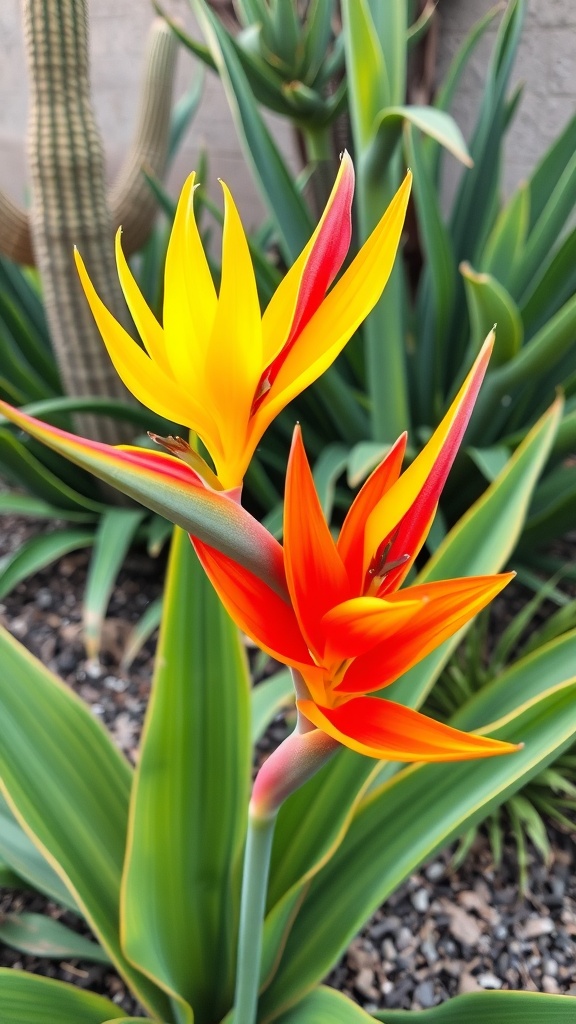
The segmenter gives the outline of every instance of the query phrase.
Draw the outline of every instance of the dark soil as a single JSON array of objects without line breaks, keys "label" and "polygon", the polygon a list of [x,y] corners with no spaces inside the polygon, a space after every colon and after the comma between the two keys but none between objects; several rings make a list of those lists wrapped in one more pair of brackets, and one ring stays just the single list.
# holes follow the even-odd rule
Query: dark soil
[{"label": "dark soil", "polygon": [[[373,917],[327,980],[369,1010],[388,1007],[425,1008],[461,992],[479,989],[528,989],[576,995],[576,857],[573,837],[548,828],[553,851],[548,865],[532,852],[527,895],[519,895],[514,845],[507,841],[502,866],[495,868],[487,840],[481,833],[464,864],[456,871],[451,868],[451,851],[447,851],[410,878]],[[100,664],[88,663],[82,643],[81,604],[89,554],[78,551],[21,584],[0,605],[0,622],[39,658],[75,689],[109,728],[116,743],[131,760],[135,759],[151,681],[154,641],[149,642],[127,672],[119,668],[128,633],[149,602],[161,593],[164,559],[151,560],[143,551],[131,554],[119,578],[109,606]],[[106,967],[78,962],[61,962],[22,955],[0,944],[0,964],[62,979],[104,994],[123,1007],[128,1015],[138,1015],[138,1008],[116,974]],[[0,914],[23,909],[45,912],[84,933],[85,924],[36,894],[22,894],[0,889]],[[26,537],[38,532],[38,525],[4,518],[0,554],[16,549]],[[273,725],[264,747],[281,739],[285,725],[281,718]]]}]

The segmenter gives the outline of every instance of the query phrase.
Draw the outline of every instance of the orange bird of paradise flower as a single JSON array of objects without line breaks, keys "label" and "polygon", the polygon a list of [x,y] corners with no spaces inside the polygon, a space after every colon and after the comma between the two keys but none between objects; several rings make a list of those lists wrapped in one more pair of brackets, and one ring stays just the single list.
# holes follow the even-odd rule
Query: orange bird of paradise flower
[{"label": "orange bird of paradise flower", "polygon": [[335,542],[324,518],[299,431],[296,427],[287,473],[284,527],[284,561],[290,603],[286,602],[257,576],[202,542],[194,541],[203,564],[232,618],[266,652],[296,670],[297,707],[307,729],[313,727],[347,747],[371,757],[407,761],[451,761],[512,752],[518,748],[512,744],[456,730],[407,707],[371,694],[391,683],[471,619],[506,585],[514,573],[446,580],[399,589],[426,538],[445,481],[469,419],[493,344],[489,337],[442,423],[413,463],[401,474],[407,435],[402,435],[357,494]]},{"label": "orange bird of paradise flower", "polygon": [[102,303],[90,280],[80,255],[76,253],[77,268],[91,309],[115,368],[129,390],[148,408],[197,432],[211,456],[217,475],[180,439],[154,437],[175,454],[191,461],[211,487],[234,491],[239,488],[257,444],[273,419],[295,397],[326,370],[379,299],[391,271],[401,234],[412,182],[409,172],[376,228],[336,284],[332,286],[350,246],[354,171],[350,156],[344,152],[334,186],[319,225],[261,315],[253,266],[247,241],[233,200],[225,184],[221,284],[217,295],[193,213],[194,175],[190,176],[182,190],[167,251],[162,326],[147,305],[122,254],[120,231],[116,238],[116,258],[121,287],[145,348],[136,343]]}]

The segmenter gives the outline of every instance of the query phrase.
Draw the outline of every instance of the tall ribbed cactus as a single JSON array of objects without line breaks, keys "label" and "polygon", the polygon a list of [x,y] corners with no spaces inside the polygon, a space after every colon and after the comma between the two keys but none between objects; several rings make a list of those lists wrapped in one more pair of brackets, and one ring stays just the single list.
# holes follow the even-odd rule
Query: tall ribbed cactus
[{"label": "tall ribbed cactus", "polygon": [[[153,26],[148,51],[146,76],[135,142],[107,202],[102,146],[91,103],[89,90],[86,0],[23,0],[24,30],[30,82],[30,108],[28,142],[32,203],[29,216],[0,194],[0,250],[20,262],[35,262],[41,273],[46,310],[54,348],[66,393],[75,396],[128,397],[107,356],[80,286],[73,261],[73,245],[80,249],[98,292],[119,320],[126,320],[125,308],[118,283],[113,254],[113,232],[119,222],[123,223],[125,250],[132,251],[146,239],[154,213],[154,200],[140,171],[144,162],[161,175],[167,156],[169,118],[177,41],[160,18]],[[113,443],[126,438],[125,428],[91,415],[78,416],[78,428],[86,435]]]}]

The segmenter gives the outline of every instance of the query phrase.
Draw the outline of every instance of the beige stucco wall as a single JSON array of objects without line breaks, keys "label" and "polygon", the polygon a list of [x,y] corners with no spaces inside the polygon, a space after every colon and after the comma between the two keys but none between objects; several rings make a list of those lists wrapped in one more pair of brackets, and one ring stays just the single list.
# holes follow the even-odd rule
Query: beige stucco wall
[{"label": "beige stucco wall", "polygon": [[[529,0],[528,15],[514,77],[526,81],[525,97],[515,124],[510,133],[507,151],[506,184],[508,190],[527,172],[574,110],[576,91],[576,0]],[[110,176],[118,168],[134,123],[145,38],[153,13],[148,0],[92,0],[90,5],[93,94],[99,123],[104,137]],[[27,89],[21,25],[20,0],[0,0],[0,186],[21,201],[26,195],[24,141],[27,110]],[[200,147],[205,146],[210,154],[210,176],[215,180],[219,175],[231,183],[245,217],[257,220],[259,211],[255,190],[239,146],[227,105],[216,76],[208,71],[201,107],[171,175],[171,189],[176,190],[187,172],[194,167]],[[494,0],[439,0],[439,11],[442,18],[440,68],[444,67],[473,21],[492,6]],[[475,53],[456,100],[455,114],[465,133],[469,131],[495,30],[490,30]],[[179,59],[177,90],[181,94],[197,68],[192,56],[182,50]],[[181,18],[189,30],[199,36],[187,0],[166,0],[166,7]],[[275,130],[285,151],[293,155],[292,139],[284,124],[276,118]]]}]

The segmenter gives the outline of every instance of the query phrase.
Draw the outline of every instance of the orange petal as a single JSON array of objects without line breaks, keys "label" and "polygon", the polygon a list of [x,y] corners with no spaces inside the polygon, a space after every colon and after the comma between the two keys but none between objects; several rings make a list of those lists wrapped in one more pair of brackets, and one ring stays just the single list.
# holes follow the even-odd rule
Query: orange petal
[{"label": "orange petal", "polygon": [[326,644],[324,654],[324,661],[329,662],[335,659],[345,660],[362,654],[395,633],[415,616],[424,603],[424,599],[412,599],[410,589],[398,595],[392,595],[392,600],[383,600],[376,597],[357,597],[344,602],[327,612],[322,621]]},{"label": "orange petal", "polygon": [[199,559],[226,609],[235,623],[262,649],[281,662],[302,670],[313,664],[299,629],[292,607],[260,579],[230,558],[222,554],[196,538],[192,537]]},{"label": "orange petal", "polygon": [[423,600],[423,604],[406,626],[399,629],[394,636],[353,661],[340,684],[335,688],[338,693],[367,693],[378,689],[392,682],[451,636],[492,600],[513,577],[514,573],[497,575],[465,578],[434,582],[407,588],[402,594],[416,600]]},{"label": "orange petal", "polygon": [[436,721],[414,710],[384,699],[361,697],[351,700],[335,709],[319,707],[311,701],[297,701],[298,709],[317,727],[346,746],[364,755],[380,759],[399,761],[446,762],[472,759],[512,753],[520,749],[518,745],[463,732]]},{"label": "orange petal", "polygon": [[392,446],[383,460],[367,479],[354,500],[344,520],[337,544],[338,550],[346,567],[354,588],[361,592],[364,580],[364,528],[369,515],[377,503],[396,481],[400,474],[406,446],[407,434],[403,433]]},{"label": "orange petal", "polygon": [[[432,520],[432,515],[466,429],[492,350],[495,335],[491,332],[465,381],[446,415],[422,451],[377,504],[366,523],[364,560],[365,572],[383,545],[393,537],[388,559],[392,562],[405,553],[412,555],[421,547]],[[397,586],[410,567],[410,561],[391,575],[390,584]]]},{"label": "orange petal", "polygon": [[284,546],[287,581],[297,618],[309,648],[320,656],[324,645],[321,617],[331,608],[352,596],[347,574],[323,514],[303,445],[300,428],[296,426],[287,469],[284,520]]}]

